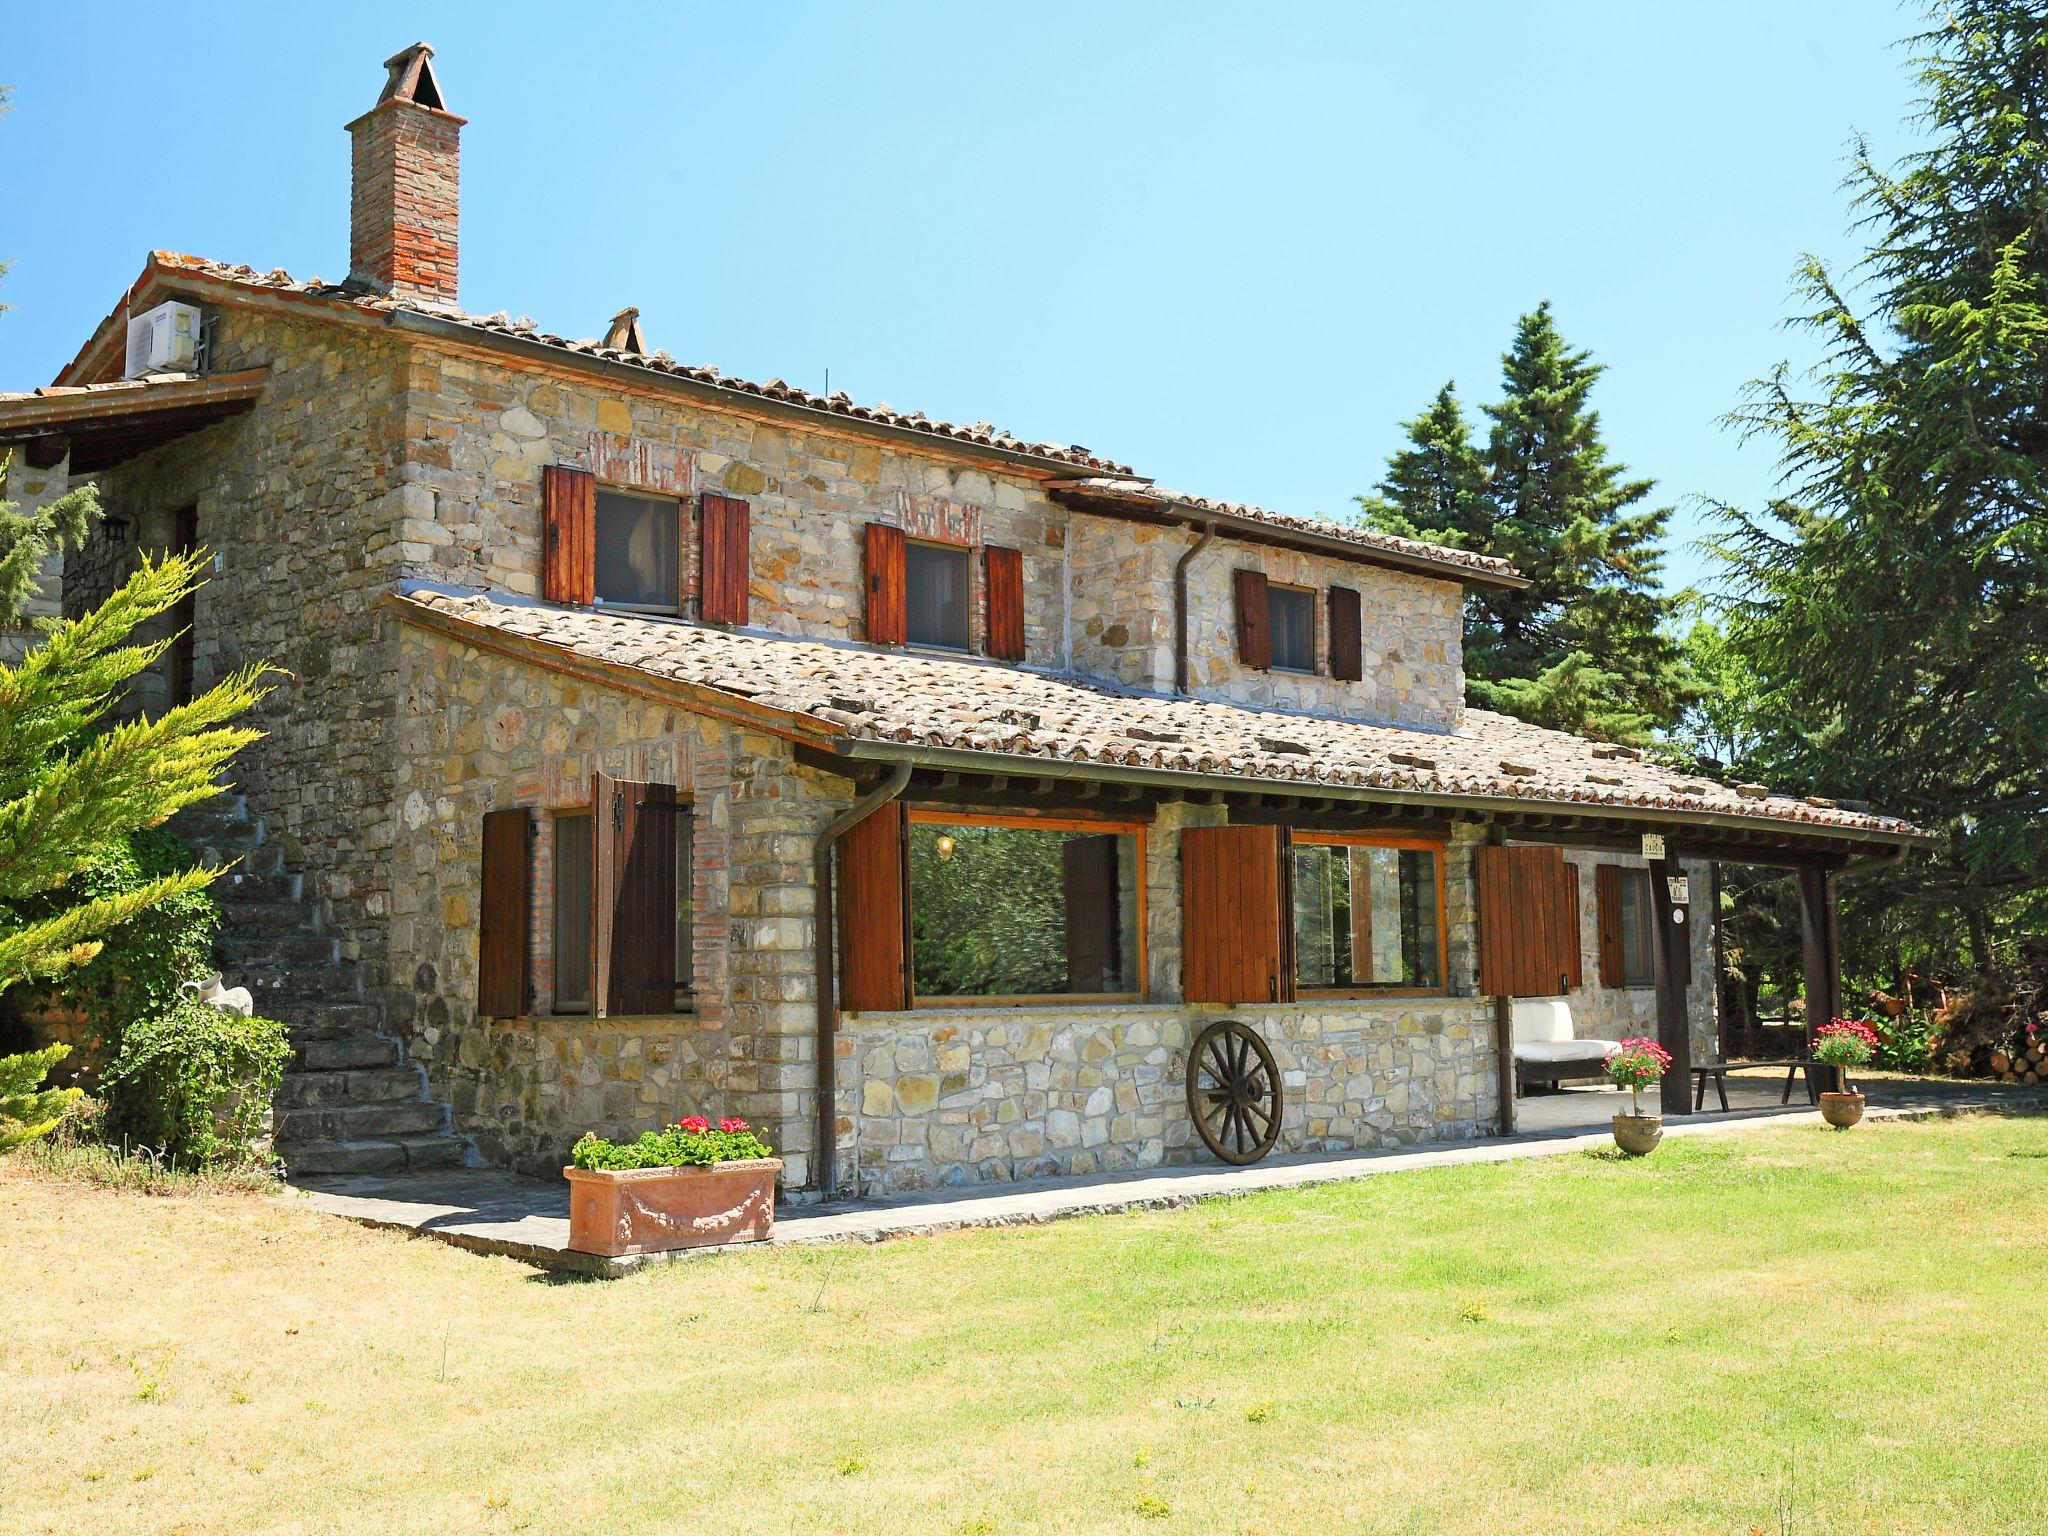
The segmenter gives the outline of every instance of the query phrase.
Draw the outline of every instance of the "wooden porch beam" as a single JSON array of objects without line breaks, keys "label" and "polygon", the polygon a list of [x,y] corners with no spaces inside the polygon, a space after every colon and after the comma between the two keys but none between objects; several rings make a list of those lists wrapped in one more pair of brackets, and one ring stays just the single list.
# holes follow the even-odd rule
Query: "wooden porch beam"
[{"label": "wooden porch beam", "polygon": [[1691,939],[1692,906],[1678,907],[1671,899],[1670,879],[1682,869],[1675,859],[1650,860],[1648,867],[1655,938],[1653,945],[1653,974],[1658,1042],[1673,1058],[1659,1088],[1663,1113],[1685,1115],[1692,1112],[1690,1023],[1687,1010],[1686,951]]}]

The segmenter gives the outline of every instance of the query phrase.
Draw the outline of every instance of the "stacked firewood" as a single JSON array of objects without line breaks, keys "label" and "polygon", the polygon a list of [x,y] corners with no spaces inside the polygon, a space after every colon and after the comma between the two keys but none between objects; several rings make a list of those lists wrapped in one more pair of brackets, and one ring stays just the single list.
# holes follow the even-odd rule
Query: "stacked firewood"
[{"label": "stacked firewood", "polygon": [[2048,1032],[2038,1031],[2027,1038],[2027,1042],[2009,1049],[1994,1050],[1988,1058],[1992,1073],[2002,1081],[2032,1084],[2048,1081]]}]

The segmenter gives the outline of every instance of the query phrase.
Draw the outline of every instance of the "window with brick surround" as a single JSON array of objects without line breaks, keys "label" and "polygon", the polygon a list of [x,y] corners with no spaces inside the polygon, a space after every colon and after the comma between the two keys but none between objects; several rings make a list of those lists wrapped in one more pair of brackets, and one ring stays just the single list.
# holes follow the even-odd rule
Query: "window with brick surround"
[{"label": "window with brick surround", "polygon": [[643,804],[640,815],[672,815],[672,864],[628,854],[602,879],[593,812],[587,809],[558,811],[553,817],[551,932],[552,1011],[561,1015],[590,1013],[592,981],[599,971],[592,947],[600,935],[622,931],[627,921],[637,915],[636,936],[656,931],[646,912],[621,912],[622,905],[657,903],[666,913],[660,924],[666,980],[663,1000],[623,1000],[616,977],[619,960],[606,970],[614,973],[612,1003],[600,1012],[654,1012],[665,1006],[687,1011],[693,1000],[693,819],[690,801]]},{"label": "window with brick surround", "polygon": [[1269,584],[1268,593],[1271,663],[1273,669],[1311,673],[1316,670],[1315,617],[1315,593],[1305,588]]},{"label": "window with brick surround", "polygon": [[671,499],[600,487],[595,493],[594,560],[594,603],[643,611],[676,612],[679,607],[679,557],[680,503]]},{"label": "window with brick surround", "polygon": [[969,551],[963,547],[913,542],[908,543],[905,553],[906,636],[909,644],[967,651],[971,646],[970,610],[971,572]]}]

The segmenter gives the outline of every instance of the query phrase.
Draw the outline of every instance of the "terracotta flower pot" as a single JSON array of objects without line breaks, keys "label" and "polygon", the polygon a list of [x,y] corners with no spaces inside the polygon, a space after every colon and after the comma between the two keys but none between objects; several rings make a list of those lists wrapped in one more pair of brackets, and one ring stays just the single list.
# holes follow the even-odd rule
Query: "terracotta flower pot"
[{"label": "terracotta flower pot", "polygon": [[773,1234],[776,1178],[784,1165],[778,1157],[701,1166],[610,1171],[564,1168],[571,1186],[570,1249],[612,1257],[616,1256],[765,1240]]},{"label": "terracotta flower pot", "polygon": [[1645,1156],[1655,1150],[1662,1138],[1661,1116],[1640,1115],[1619,1113],[1613,1116],[1612,1124],[1615,1143],[1629,1156]]},{"label": "terracotta flower pot", "polygon": [[1841,1092],[1823,1091],[1819,1096],[1819,1108],[1825,1122],[1838,1129],[1846,1129],[1859,1123],[1864,1113],[1866,1098],[1862,1092]]}]

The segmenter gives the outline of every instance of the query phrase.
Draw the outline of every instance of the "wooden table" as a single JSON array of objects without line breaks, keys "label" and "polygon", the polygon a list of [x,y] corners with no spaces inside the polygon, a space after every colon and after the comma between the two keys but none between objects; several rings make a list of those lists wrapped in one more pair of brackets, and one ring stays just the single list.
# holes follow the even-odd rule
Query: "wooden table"
[{"label": "wooden table", "polygon": [[1727,1073],[1737,1067],[1747,1068],[1786,1069],[1787,1074],[1781,1095],[1781,1105],[1788,1104],[1794,1080],[1801,1069],[1805,1070],[1809,1103],[1817,1105],[1823,1079],[1818,1074],[1824,1071],[1832,1074],[1833,1068],[1810,1057],[1731,1062],[1721,1062],[1696,1066],[1691,1069],[1695,1082],[1695,1112],[1703,1110],[1709,1078],[1713,1083],[1723,1112],[1729,1109],[1725,1083]]}]

